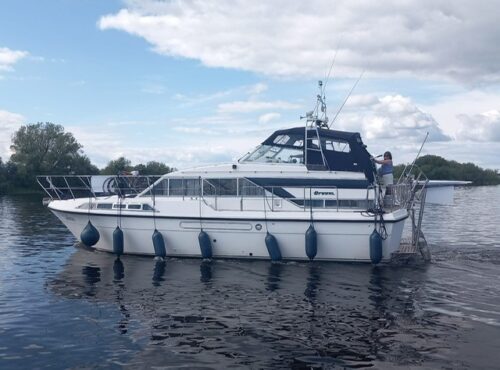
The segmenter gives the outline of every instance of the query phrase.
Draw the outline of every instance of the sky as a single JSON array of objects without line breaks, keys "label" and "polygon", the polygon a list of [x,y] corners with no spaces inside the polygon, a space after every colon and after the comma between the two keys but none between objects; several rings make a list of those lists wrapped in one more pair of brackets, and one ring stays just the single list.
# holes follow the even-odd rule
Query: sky
[{"label": "sky", "polygon": [[[134,164],[158,161],[177,168],[233,161],[251,150],[277,129],[305,125],[300,117],[315,107],[318,80],[324,80],[328,113],[334,129],[360,132],[369,151],[375,155],[391,150],[395,164],[413,162],[427,133],[428,138],[421,152],[461,162],[472,162],[484,168],[500,169],[500,23],[497,17],[500,1],[440,1],[296,0],[46,0],[0,0],[0,156],[4,162],[9,159],[12,134],[23,125],[39,122],[59,123],[82,144],[84,153],[100,168],[109,161],[125,155]],[[346,103],[342,105],[361,74],[362,76]]]}]

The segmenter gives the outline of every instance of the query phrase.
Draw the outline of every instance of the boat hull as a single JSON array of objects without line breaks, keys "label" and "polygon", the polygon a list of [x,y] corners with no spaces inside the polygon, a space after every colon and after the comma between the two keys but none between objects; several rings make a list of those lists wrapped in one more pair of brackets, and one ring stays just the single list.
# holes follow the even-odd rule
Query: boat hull
[{"label": "boat hull", "polygon": [[[134,216],[124,217],[79,213],[50,209],[79,240],[81,232],[89,220],[99,231],[100,239],[94,247],[99,250],[113,252],[113,232],[119,225],[124,234],[124,254],[154,255],[152,235],[155,228],[163,235],[168,257],[192,257],[201,258],[198,236],[201,229],[209,234],[214,258],[242,258],[269,259],[265,238],[267,231],[276,237],[283,258],[289,260],[308,260],[305,249],[305,234],[311,223],[309,219],[258,219],[208,218],[146,217]],[[317,234],[317,254],[314,260],[361,262],[370,262],[370,251],[369,238],[375,226],[373,217],[360,217],[356,220],[326,219],[312,221]],[[397,218],[385,222],[387,237],[383,242],[383,261],[387,261],[399,247],[405,221],[408,216],[406,211]]]}]

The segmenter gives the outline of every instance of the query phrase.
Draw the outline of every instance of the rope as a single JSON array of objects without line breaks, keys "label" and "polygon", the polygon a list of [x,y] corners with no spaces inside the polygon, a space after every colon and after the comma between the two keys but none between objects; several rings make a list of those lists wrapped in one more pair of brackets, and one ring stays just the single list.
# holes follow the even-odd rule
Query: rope
[{"label": "rope", "polygon": [[201,210],[202,204],[201,206],[202,200],[202,180],[200,175],[199,180],[199,189],[200,193],[199,200],[199,215],[200,231],[203,231],[202,224],[202,208]]},{"label": "rope", "polygon": [[120,227],[121,229],[121,223],[122,203],[122,199],[119,195],[118,197],[118,202],[117,219],[117,227]]},{"label": "rope", "polygon": [[[369,208],[365,211],[360,213],[363,217],[374,217],[374,226],[375,230],[379,233],[383,240],[387,239],[388,235],[383,214],[385,213],[383,209],[380,205],[381,203],[380,199],[382,194],[381,187],[379,187],[379,193],[378,198],[379,201],[375,203],[375,208]],[[376,219],[380,216],[380,220]]]},{"label": "rope", "polygon": [[89,199],[88,214],[88,219],[90,222],[90,212],[92,204],[91,196],[89,194]]},{"label": "rope", "polygon": [[[380,216],[379,229],[378,231],[382,239],[385,240],[387,239],[388,235],[386,228],[385,223],[382,212],[379,216]],[[376,228],[376,223],[375,226]]]},{"label": "rope", "polygon": [[312,198],[311,194],[312,195],[311,191],[312,191],[310,187],[310,195],[309,199],[310,203],[310,225],[313,226],[314,226],[313,223],[313,218],[312,205],[313,201],[312,203]]},{"label": "rope", "polygon": [[153,208],[152,210],[153,214],[154,227],[155,231],[157,229],[156,225],[155,204],[155,187],[153,184],[152,192]]},{"label": "rope", "polygon": [[262,191],[263,189],[263,193],[264,211],[265,224],[266,230],[266,234],[268,231],[267,215],[266,206],[267,202],[266,195],[266,190],[263,186]]}]

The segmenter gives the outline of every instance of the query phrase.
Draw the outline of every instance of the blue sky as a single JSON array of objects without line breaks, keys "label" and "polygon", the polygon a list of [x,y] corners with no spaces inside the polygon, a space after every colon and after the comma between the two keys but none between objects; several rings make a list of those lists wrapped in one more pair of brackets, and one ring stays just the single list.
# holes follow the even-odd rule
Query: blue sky
[{"label": "blue sky", "polygon": [[495,37],[500,34],[500,27],[494,15],[498,1],[407,2],[383,1],[379,3],[317,0],[307,3],[279,0],[273,2],[256,0],[112,1],[83,0],[35,1],[3,0],[0,4],[0,158],[8,160],[11,134],[23,124],[44,121],[58,123],[74,134],[91,160],[100,167],[122,155],[136,163],[157,160],[179,168],[235,159],[254,147],[275,129],[303,124],[298,117],[314,107],[317,80],[325,78],[334,55],[338,52],[327,89],[329,112],[332,119],[360,72],[365,74],[333,126],[338,129],[361,132],[369,150],[375,154],[390,149],[398,163],[411,161],[426,133],[431,133],[423,152],[491,168],[500,168],[500,47]]}]

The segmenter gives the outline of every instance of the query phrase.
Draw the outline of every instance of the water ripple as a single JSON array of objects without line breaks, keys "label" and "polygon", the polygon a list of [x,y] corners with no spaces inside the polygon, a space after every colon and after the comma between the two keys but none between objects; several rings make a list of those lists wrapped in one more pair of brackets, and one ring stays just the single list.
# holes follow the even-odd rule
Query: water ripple
[{"label": "water ripple", "polygon": [[159,263],[149,258],[126,256],[119,260],[109,254],[73,248],[74,239],[61,224],[42,207],[38,198],[1,197],[0,254],[0,367],[5,368],[149,368],[158,367],[210,369],[243,368],[494,368],[495,349],[500,345],[500,279],[498,275],[500,233],[491,214],[499,214],[500,187],[458,189],[455,201],[463,207],[428,207],[424,229],[433,251],[433,263],[424,267],[397,267],[326,263],[295,263],[273,264],[263,261],[220,260],[207,263],[192,259],[171,259]]}]

